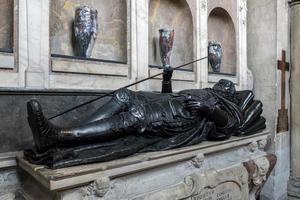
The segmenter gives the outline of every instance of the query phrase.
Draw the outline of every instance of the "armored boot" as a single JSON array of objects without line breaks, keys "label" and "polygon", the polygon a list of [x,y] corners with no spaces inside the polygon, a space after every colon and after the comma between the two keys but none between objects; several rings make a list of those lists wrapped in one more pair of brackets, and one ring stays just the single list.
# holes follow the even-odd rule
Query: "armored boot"
[{"label": "armored boot", "polygon": [[32,131],[34,140],[36,147],[39,152],[43,152],[54,146],[54,144],[56,144],[58,140],[58,135],[60,130],[59,128],[55,126],[46,119],[43,114],[42,109],[38,101],[34,100],[30,100],[27,104],[28,120],[30,127]]}]

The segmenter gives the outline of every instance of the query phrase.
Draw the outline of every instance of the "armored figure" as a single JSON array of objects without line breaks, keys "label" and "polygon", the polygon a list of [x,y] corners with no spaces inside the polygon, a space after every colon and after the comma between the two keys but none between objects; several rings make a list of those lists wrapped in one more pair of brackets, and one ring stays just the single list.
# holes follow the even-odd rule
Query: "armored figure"
[{"label": "armored figure", "polygon": [[265,119],[261,117],[262,109],[262,103],[254,99],[252,91],[243,91],[237,92],[233,83],[227,80],[220,80],[213,88],[185,90],[172,94],[171,87],[172,68],[165,68],[163,76],[162,93],[146,92],[137,92],[126,89],[117,90],[109,101],[99,109],[83,123],[77,126],[68,128],[58,127],[47,120],[38,101],[32,100],[28,102],[28,120],[34,137],[35,147],[25,151],[24,155],[31,163],[43,164],[53,168],[63,167],[86,163],[107,161],[131,155],[138,152],[144,152],[165,150],[197,144],[205,140],[224,140],[229,138],[233,135],[247,135],[255,133],[265,128]]}]

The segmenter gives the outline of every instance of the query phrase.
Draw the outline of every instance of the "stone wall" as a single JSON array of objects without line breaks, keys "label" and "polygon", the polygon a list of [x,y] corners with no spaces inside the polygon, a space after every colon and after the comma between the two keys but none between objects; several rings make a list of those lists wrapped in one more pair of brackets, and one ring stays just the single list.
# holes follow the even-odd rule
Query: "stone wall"
[{"label": "stone wall", "polygon": [[[278,200],[285,199],[287,195],[287,183],[289,175],[289,132],[280,134],[276,133],[277,117],[277,112],[280,107],[280,96],[279,98],[281,84],[280,73],[277,69],[277,60],[281,60],[281,53],[282,49],[287,50],[287,56],[289,59],[289,24],[288,26],[289,13],[288,0],[277,0],[279,1],[269,0],[264,1],[256,0],[252,0],[248,2],[248,28],[247,32],[248,36],[248,67],[252,70],[254,79],[254,91],[258,99],[261,99],[264,105],[264,115],[267,120],[267,125],[272,134],[273,140],[269,147],[269,151],[275,153],[278,157],[278,161],[272,176],[269,180],[263,191],[263,199]],[[288,96],[286,102],[290,101]],[[287,97],[289,93],[287,89]]]}]

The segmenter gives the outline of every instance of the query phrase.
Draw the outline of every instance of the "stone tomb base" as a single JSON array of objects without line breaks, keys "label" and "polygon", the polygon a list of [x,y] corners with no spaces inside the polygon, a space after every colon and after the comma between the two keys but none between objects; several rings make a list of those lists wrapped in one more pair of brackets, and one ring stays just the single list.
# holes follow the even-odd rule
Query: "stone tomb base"
[{"label": "stone tomb base", "polygon": [[252,136],[240,138],[233,137],[229,140],[221,142],[204,142],[198,145],[169,151],[140,154],[126,158],[109,162],[92,164],[54,170],[47,169],[42,166],[33,165],[29,163],[21,157],[18,157],[18,165],[26,176],[26,180],[23,184],[22,194],[29,199],[44,199],[75,200],[79,199],[112,200],[173,200],[177,199],[200,200],[243,200],[254,199],[269,175],[276,162],[276,157],[272,155],[267,155],[264,151],[268,136],[268,132],[264,132]]}]

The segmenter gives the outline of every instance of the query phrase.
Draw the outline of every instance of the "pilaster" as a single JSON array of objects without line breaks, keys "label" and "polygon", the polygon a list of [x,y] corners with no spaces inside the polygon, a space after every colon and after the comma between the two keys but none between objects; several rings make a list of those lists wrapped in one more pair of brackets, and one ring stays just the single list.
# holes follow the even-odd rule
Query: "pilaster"
[{"label": "pilaster", "polygon": [[298,85],[298,81],[300,77],[300,59],[299,55],[300,49],[300,0],[293,0],[290,5],[291,7],[291,80],[290,84],[291,90],[291,174],[290,179],[288,185],[288,194],[291,196],[300,198],[300,159],[299,155],[300,149],[300,114],[299,116],[300,106],[299,104],[300,100],[300,89]]}]

